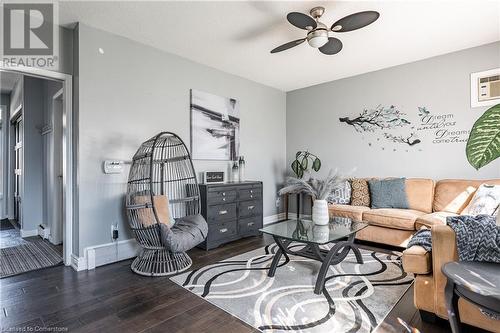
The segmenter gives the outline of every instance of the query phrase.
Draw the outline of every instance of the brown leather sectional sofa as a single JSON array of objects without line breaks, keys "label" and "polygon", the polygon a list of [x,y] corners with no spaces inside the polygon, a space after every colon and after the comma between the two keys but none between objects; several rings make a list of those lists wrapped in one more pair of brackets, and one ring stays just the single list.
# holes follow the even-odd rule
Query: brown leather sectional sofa
[{"label": "brown leather sectional sofa", "polygon": [[[406,247],[407,243],[415,231],[423,227],[431,228],[433,248],[432,252],[427,252],[422,247],[414,246],[403,252],[403,266],[406,272],[415,274],[414,295],[414,304],[420,310],[447,319],[447,313],[444,300],[444,290],[447,278],[441,273],[441,268],[445,263],[458,260],[455,235],[452,229],[446,225],[446,217],[459,215],[471,200],[477,188],[483,183],[500,185],[500,179],[480,180],[466,180],[448,179],[435,182],[430,179],[406,179],[406,186],[407,195],[410,209],[372,209],[366,207],[343,205],[330,205],[330,215],[348,217],[367,222],[369,226],[357,234],[357,238],[364,240],[401,247]],[[500,321],[493,320],[481,313],[477,307],[472,304],[460,299],[459,304],[460,317],[463,322],[494,332],[500,333]]]}]

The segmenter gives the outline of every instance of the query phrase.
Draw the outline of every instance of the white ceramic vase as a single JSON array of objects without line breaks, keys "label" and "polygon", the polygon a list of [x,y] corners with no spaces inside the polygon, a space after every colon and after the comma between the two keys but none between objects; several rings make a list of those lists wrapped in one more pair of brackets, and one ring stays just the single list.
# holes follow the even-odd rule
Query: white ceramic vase
[{"label": "white ceramic vase", "polygon": [[329,239],[329,231],[330,233],[329,225],[315,225],[313,228],[313,232],[314,240],[320,242],[327,242]]},{"label": "white ceramic vase", "polygon": [[312,219],[315,224],[320,225],[327,225],[329,222],[329,218],[328,205],[326,200],[314,200],[313,206],[312,209]]}]

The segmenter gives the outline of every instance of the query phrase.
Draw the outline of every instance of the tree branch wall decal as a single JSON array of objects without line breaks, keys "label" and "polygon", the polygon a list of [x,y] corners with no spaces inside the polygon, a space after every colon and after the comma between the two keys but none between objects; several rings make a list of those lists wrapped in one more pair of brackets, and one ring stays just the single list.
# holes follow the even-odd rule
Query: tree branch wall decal
[{"label": "tree branch wall decal", "polygon": [[403,113],[393,105],[386,107],[380,105],[373,109],[369,110],[365,108],[358,117],[352,119],[348,117],[342,117],[338,120],[354,127],[357,132],[373,132],[378,129],[389,129],[409,125],[411,122],[404,118],[405,114]]},{"label": "tree branch wall decal", "polygon": [[406,144],[410,146],[416,145],[417,144],[421,142],[421,140],[416,138],[415,137],[415,133],[412,133],[408,136],[401,136],[403,135],[395,136],[393,135],[388,133],[384,133],[384,137],[389,140],[393,142],[398,143]]}]

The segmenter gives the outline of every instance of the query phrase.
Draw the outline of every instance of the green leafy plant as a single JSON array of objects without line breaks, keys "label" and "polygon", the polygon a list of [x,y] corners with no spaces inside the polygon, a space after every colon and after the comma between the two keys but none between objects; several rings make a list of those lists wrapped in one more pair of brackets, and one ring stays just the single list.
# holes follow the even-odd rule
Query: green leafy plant
[{"label": "green leafy plant", "polygon": [[321,169],[321,162],[319,158],[315,155],[307,151],[297,151],[295,160],[294,160],[291,165],[292,170],[298,178],[302,178],[304,174],[308,169],[309,165],[311,166],[311,169],[317,172]]},{"label": "green leafy plant", "polygon": [[474,168],[479,169],[496,159],[500,156],[500,104],[497,104],[486,111],[474,124],[469,136],[466,147],[466,155],[469,162]]}]

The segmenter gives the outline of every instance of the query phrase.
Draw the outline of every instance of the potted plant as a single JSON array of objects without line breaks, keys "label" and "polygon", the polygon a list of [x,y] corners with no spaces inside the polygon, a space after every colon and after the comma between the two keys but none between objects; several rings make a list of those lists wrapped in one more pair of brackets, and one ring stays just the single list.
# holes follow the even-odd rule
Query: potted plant
[{"label": "potted plant", "polygon": [[315,155],[306,150],[307,151],[298,151],[296,154],[296,159],[292,162],[291,167],[297,178],[303,178],[304,174],[308,171],[309,164],[313,170],[317,172],[321,169],[321,160]]},{"label": "potted plant", "polygon": [[287,178],[285,185],[279,192],[280,195],[291,193],[305,193],[311,196],[313,200],[312,218],[315,224],[322,225],[326,225],[329,221],[328,204],[326,199],[333,189],[344,182],[344,178],[330,171],[330,172],[326,178],[322,179],[311,178],[307,180],[301,178],[291,177]]}]

